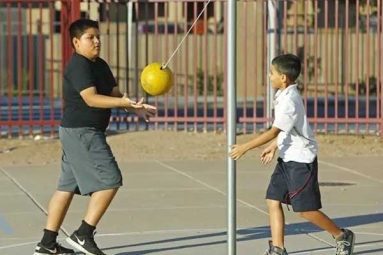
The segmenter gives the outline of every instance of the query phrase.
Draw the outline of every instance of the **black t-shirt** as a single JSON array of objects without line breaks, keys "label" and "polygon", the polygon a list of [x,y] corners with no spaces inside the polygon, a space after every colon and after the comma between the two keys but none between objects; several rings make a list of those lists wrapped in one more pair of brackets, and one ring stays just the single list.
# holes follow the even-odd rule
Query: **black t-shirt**
[{"label": "black t-shirt", "polygon": [[96,87],[97,93],[101,95],[105,95],[109,96],[112,90],[117,84],[111,71],[107,63],[102,58],[97,58],[96,61],[92,61],[81,55],[74,52],[64,71],[63,90],[64,110],[63,117],[61,121],[61,126],[64,127],[74,128],[79,127],[93,127],[100,130],[105,131],[108,125],[111,114],[111,109],[107,109],[91,107],[87,105],[81,96],[80,92],[90,87]]}]

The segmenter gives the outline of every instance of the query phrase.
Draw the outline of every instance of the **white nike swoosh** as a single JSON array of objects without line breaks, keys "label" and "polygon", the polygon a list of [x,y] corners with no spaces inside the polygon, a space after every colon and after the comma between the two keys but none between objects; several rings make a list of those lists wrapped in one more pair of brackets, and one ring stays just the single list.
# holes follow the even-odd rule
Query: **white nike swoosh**
[{"label": "white nike swoosh", "polygon": [[79,244],[82,246],[85,244],[85,240],[81,241],[77,236],[75,236]]},{"label": "white nike swoosh", "polygon": [[45,249],[52,253],[56,253],[57,251],[55,247],[53,250],[51,250],[47,248]]}]

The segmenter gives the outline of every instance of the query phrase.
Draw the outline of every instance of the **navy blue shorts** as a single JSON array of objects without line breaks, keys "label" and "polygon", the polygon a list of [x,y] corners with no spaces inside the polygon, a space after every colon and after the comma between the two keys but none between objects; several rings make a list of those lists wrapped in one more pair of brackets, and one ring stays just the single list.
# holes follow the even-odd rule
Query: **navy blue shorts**
[{"label": "navy blue shorts", "polygon": [[320,190],[318,180],[318,165],[317,158],[311,163],[285,162],[280,158],[278,158],[278,162],[272,175],[269,186],[267,190],[266,198],[272,200],[280,201],[281,203],[290,204],[295,212],[315,211],[322,208]]}]

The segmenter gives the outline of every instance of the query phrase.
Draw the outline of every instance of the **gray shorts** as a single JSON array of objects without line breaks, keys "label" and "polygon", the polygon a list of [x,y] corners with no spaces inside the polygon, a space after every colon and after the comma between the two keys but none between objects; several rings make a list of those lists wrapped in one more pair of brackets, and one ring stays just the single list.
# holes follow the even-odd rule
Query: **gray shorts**
[{"label": "gray shorts", "polygon": [[122,186],[122,177],[121,172],[109,146],[106,141],[106,137],[104,133],[93,128],[66,128],[59,126],[59,132],[60,140],[63,148],[62,161],[62,172],[59,180],[58,189],[60,191],[76,192],[76,194],[89,195],[97,191],[117,188]]}]

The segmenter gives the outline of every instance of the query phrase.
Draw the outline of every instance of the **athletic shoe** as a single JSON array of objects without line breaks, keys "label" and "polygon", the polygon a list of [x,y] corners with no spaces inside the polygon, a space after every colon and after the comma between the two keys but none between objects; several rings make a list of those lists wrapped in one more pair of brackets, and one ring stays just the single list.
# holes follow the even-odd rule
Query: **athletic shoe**
[{"label": "athletic shoe", "polygon": [[336,238],[336,250],[335,254],[338,255],[352,255],[353,253],[355,242],[355,236],[353,232],[349,230],[345,229],[342,229],[343,234],[340,237]]},{"label": "athletic shoe", "polygon": [[288,254],[286,250],[287,249],[282,249],[278,247],[273,246],[272,241],[269,241],[269,247],[263,255],[288,255]]},{"label": "athletic shoe", "polygon": [[62,246],[58,243],[54,243],[56,244],[52,247],[46,247],[40,243],[38,243],[35,249],[34,255],[45,255],[49,254],[58,255],[72,255],[75,253],[74,250],[66,248]]},{"label": "athletic shoe", "polygon": [[94,232],[92,236],[80,236],[76,230],[71,236],[66,239],[67,242],[74,248],[86,254],[87,255],[107,255],[101,251],[98,247],[94,240],[94,236],[96,232]]}]

